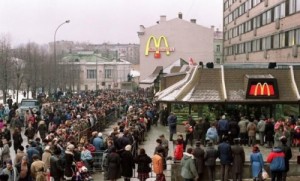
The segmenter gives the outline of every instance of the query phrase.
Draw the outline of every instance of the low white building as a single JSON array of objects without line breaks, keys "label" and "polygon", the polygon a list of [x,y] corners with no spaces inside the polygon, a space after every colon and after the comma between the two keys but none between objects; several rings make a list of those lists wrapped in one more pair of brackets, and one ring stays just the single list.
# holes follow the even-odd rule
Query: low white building
[{"label": "low white building", "polygon": [[75,54],[70,54],[64,57],[60,63],[62,65],[67,66],[70,73],[65,75],[64,79],[69,79],[68,83],[66,83],[66,88],[74,90],[85,90],[108,89],[120,89],[122,82],[126,82],[128,79],[128,75],[130,75],[131,63],[127,61],[120,59],[116,60],[116,59],[111,60],[103,57],[99,54],[95,54],[91,51],[87,52],[79,52]]}]

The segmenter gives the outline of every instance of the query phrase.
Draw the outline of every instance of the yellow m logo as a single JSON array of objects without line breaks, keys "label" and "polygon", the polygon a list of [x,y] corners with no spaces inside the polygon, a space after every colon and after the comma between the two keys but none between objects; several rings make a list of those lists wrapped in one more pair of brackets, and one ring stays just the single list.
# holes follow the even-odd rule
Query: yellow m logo
[{"label": "yellow m logo", "polygon": [[264,90],[266,86],[267,91],[267,95],[270,96],[270,88],[268,84],[267,83],[261,84],[262,83],[257,83],[255,88],[254,95],[255,96],[257,96],[258,87],[260,87],[260,95],[264,95]]},{"label": "yellow m logo", "polygon": [[[158,39],[158,41],[154,36],[150,36],[147,42],[145,51],[145,55],[147,56],[149,55],[149,51],[153,51],[155,52],[154,57],[156,58],[160,58],[160,51],[164,51],[163,50],[166,52],[166,55],[170,55],[170,51],[169,47],[168,42],[165,36],[160,36]],[[155,50],[150,50],[150,44],[152,40],[153,40],[155,48]],[[160,50],[161,43],[162,39],[164,42],[165,46],[166,47],[162,50]]]}]

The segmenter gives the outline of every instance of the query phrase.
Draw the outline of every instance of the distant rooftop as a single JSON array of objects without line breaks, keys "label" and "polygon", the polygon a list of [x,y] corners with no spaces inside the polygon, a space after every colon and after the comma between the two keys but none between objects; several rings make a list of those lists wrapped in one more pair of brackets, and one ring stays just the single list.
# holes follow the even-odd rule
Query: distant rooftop
[{"label": "distant rooftop", "polygon": [[109,59],[101,56],[101,54],[96,54],[92,51],[81,51],[81,52],[69,54],[66,56],[62,58],[62,62],[67,62],[84,63],[97,63],[101,64],[106,63],[121,63],[130,64],[129,62],[121,59]]}]

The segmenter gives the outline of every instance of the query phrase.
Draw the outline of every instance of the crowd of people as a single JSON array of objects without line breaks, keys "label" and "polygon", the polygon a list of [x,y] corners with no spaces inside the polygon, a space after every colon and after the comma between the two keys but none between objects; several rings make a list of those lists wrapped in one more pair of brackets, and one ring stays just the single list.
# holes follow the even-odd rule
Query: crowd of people
[{"label": "crowd of people", "polygon": [[[272,181],[279,180],[286,180],[287,173],[289,170],[289,161],[292,157],[292,152],[290,147],[299,146],[299,131],[300,120],[297,120],[292,116],[286,119],[280,119],[275,122],[274,119],[267,119],[263,117],[259,120],[249,120],[243,115],[239,121],[232,119],[228,120],[225,115],[215,122],[211,122],[207,119],[204,120],[200,119],[195,121],[190,115],[187,120],[183,122],[185,131],[185,137],[177,132],[177,117],[173,112],[166,119],[170,134],[169,140],[175,142],[174,155],[174,161],[180,162],[181,166],[181,176],[186,180],[191,180],[195,179],[200,180],[203,178],[203,173],[207,171],[209,180],[215,180],[215,171],[216,159],[219,158],[221,166],[221,181],[227,181],[230,174],[234,181],[243,179],[243,168],[245,161],[245,155],[244,146],[252,147],[253,151],[249,158],[251,166],[253,180],[262,180],[266,176],[264,168],[264,162],[263,155],[259,152],[259,147],[273,148],[271,152],[265,159],[270,165],[270,170]],[[177,134],[177,139],[173,141],[173,134]],[[196,141],[196,148],[193,147],[193,141]],[[158,145],[161,145],[161,141],[157,140]],[[166,158],[166,155],[162,154],[162,158]],[[157,147],[163,148],[162,145]],[[193,162],[189,161],[192,158]]]},{"label": "crowd of people", "polygon": [[[93,171],[93,158],[97,152],[105,152],[107,156],[103,166],[107,171],[108,175],[111,180],[118,175],[110,172],[118,170],[111,169],[113,162],[112,156],[114,152],[122,157],[122,163],[124,163],[125,157],[132,155],[131,147],[136,146],[142,142],[144,138],[142,132],[151,129],[146,118],[149,117],[148,122],[157,120],[152,113],[155,109],[151,101],[152,99],[150,91],[144,90],[140,90],[134,93],[122,92],[118,90],[101,90],[97,91],[86,91],[63,98],[59,102],[44,103],[40,110],[34,109],[30,109],[24,113],[20,113],[17,106],[13,106],[7,111],[6,106],[0,105],[0,113],[1,165],[0,180],[16,181],[20,180],[31,181],[57,180],[88,180],[92,179],[91,175]],[[108,125],[115,123],[119,119],[123,120],[118,123],[118,128],[105,138],[101,131]],[[15,154],[14,160],[9,148],[13,147]],[[137,121],[144,117],[144,123]],[[128,167],[128,162],[122,166]],[[126,171],[123,168],[121,175]]]}]

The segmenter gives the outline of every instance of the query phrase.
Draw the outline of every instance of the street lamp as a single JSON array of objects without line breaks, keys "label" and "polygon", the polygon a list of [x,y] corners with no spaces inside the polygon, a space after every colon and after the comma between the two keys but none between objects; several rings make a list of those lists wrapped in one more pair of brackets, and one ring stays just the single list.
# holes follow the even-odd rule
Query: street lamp
[{"label": "street lamp", "polygon": [[54,85],[56,90],[57,88],[57,76],[56,78],[57,73],[56,70],[57,72],[57,67],[56,52],[56,34],[58,30],[61,26],[65,24],[70,23],[70,20],[66,20],[66,21],[60,24],[56,29],[54,35],[54,61],[55,65],[54,70],[54,80],[55,84]]}]

